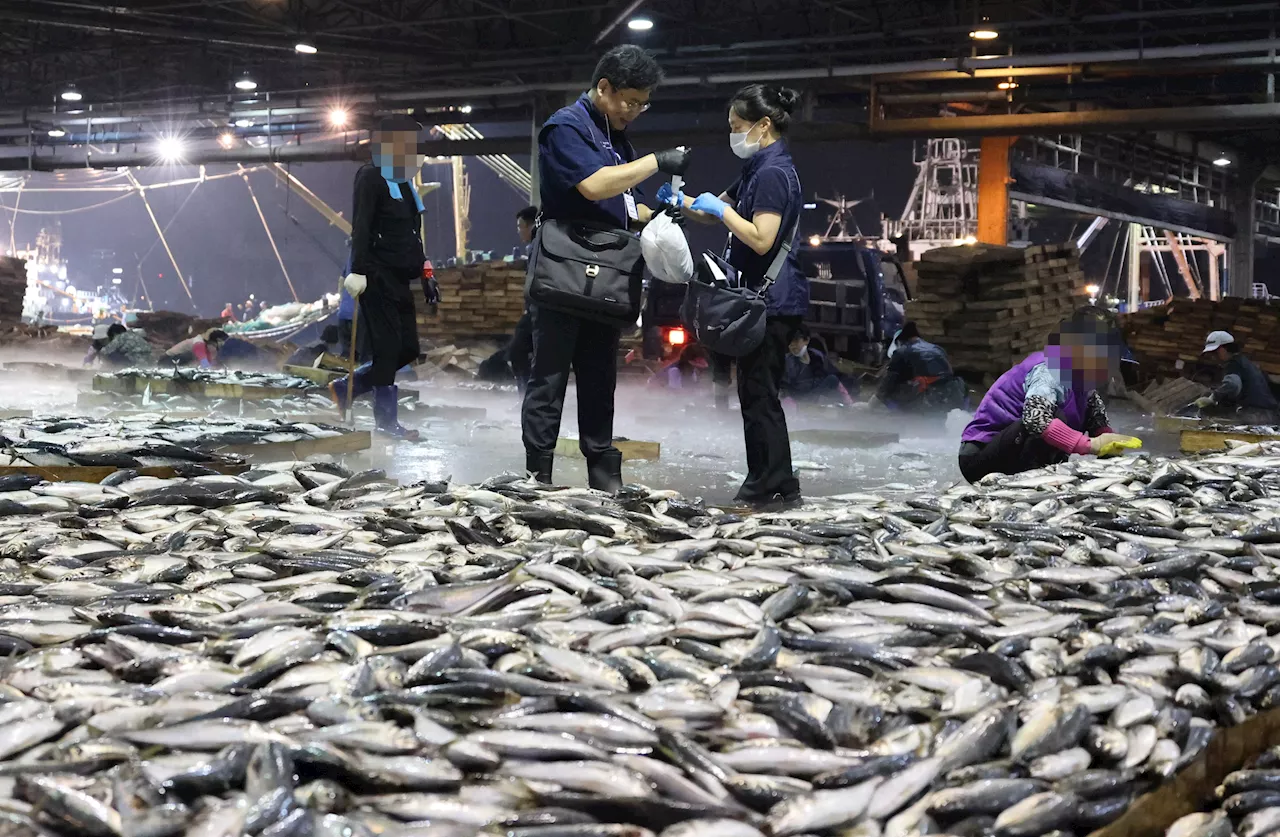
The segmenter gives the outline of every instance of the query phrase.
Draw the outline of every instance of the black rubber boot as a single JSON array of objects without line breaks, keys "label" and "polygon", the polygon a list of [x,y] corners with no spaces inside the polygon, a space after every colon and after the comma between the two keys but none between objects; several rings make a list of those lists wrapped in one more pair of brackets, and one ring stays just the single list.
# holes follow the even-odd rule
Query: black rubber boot
[{"label": "black rubber boot", "polygon": [[616,450],[601,455],[595,460],[588,463],[588,473],[589,487],[598,490],[611,494],[615,494],[622,489],[623,485],[621,473],[622,463],[622,454]]},{"label": "black rubber boot", "polygon": [[554,453],[526,453],[526,470],[537,482],[551,485]]}]

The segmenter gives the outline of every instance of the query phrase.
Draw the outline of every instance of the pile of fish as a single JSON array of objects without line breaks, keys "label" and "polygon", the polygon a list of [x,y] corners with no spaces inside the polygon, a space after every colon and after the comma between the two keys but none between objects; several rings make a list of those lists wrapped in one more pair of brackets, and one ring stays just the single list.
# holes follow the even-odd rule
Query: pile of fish
[{"label": "pile of fish", "polygon": [[1280,831],[1280,748],[1273,748],[1262,753],[1245,768],[1231,772],[1215,790],[1214,803],[1218,806],[1215,810],[1190,814],[1176,820],[1166,831],[1166,837],[1231,837],[1234,833],[1244,837],[1263,837]]},{"label": "pile of fish", "polygon": [[317,385],[312,381],[283,373],[230,369],[207,369],[196,367],[131,368],[101,374],[97,377],[126,379],[133,378],[155,379],[160,378],[190,382],[295,389],[314,389]]},{"label": "pile of fish", "polygon": [[1252,446],[1191,460],[1090,459],[929,496],[846,495],[777,514],[745,516],[633,486],[615,498],[503,476],[476,487],[441,483],[398,486],[378,474],[309,463],[172,481],[120,474],[101,485],[4,483],[0,550],[0,797],[0,821],[11,834],[463,837],[485,832],[523,837],[731,837],[1084,834],[1111,820],[1202,751],[1214,730],[1280,703],[1280,646],[1268,630],[1280,621],[1280,446]]},{"label": "pile of fish", "polygon": [[15,418],[0,420],[0,465],[65,466],[113,466],[121,469],[165,466],[185,468],[190,476],[207,473],[210,466],[236,464],[242,460],[222,451],[227,447],[274,443],[289,443],[340,436],[344,430],[329,425],[268,419],[218,418],[176,419],[146,414],[116,418],[58,417]]}]

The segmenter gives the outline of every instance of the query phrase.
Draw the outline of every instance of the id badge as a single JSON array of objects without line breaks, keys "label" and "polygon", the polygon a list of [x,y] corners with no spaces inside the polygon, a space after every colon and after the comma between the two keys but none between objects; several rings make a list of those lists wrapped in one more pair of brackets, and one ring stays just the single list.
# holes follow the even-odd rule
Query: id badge
[{"label": "id badge", "polygon": [[637,205],[634,197],[629,191],[623,194],[627,215],[630,220],[637,221],[639,220]]}]

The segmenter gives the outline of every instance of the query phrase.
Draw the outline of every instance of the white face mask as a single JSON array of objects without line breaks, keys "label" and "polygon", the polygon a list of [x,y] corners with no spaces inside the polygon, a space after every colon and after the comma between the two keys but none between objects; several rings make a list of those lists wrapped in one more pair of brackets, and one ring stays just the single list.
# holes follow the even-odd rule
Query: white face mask
[{"label": "white face mask", "polygon": [[796,348],[791,349],[792,355],[798,358],[802,358],[806,356],[808,347],[807,344]]},{"label": "white face mask", "polygon": [[736,156],[742,159],[748,159],[758,152],[761,146],[761,141],[749,142],[747,138],[755,126],[754,125],[745,132],[730,133],[730,145],[731,149]]}]

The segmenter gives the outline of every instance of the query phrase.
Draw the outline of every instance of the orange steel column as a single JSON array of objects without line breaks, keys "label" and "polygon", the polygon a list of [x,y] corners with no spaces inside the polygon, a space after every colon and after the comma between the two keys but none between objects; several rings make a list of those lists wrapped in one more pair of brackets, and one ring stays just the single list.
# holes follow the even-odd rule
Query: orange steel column
[{"label": "orange steel column", "polygon": [[979,242],[997,245],[1006,245],[1008,241],[1009,204],[1008,189],[1010,178],[1010,149],[1016,138],[1010,137],[984,137],[981,141],[978,171],[978,219],[977,238]]}]

